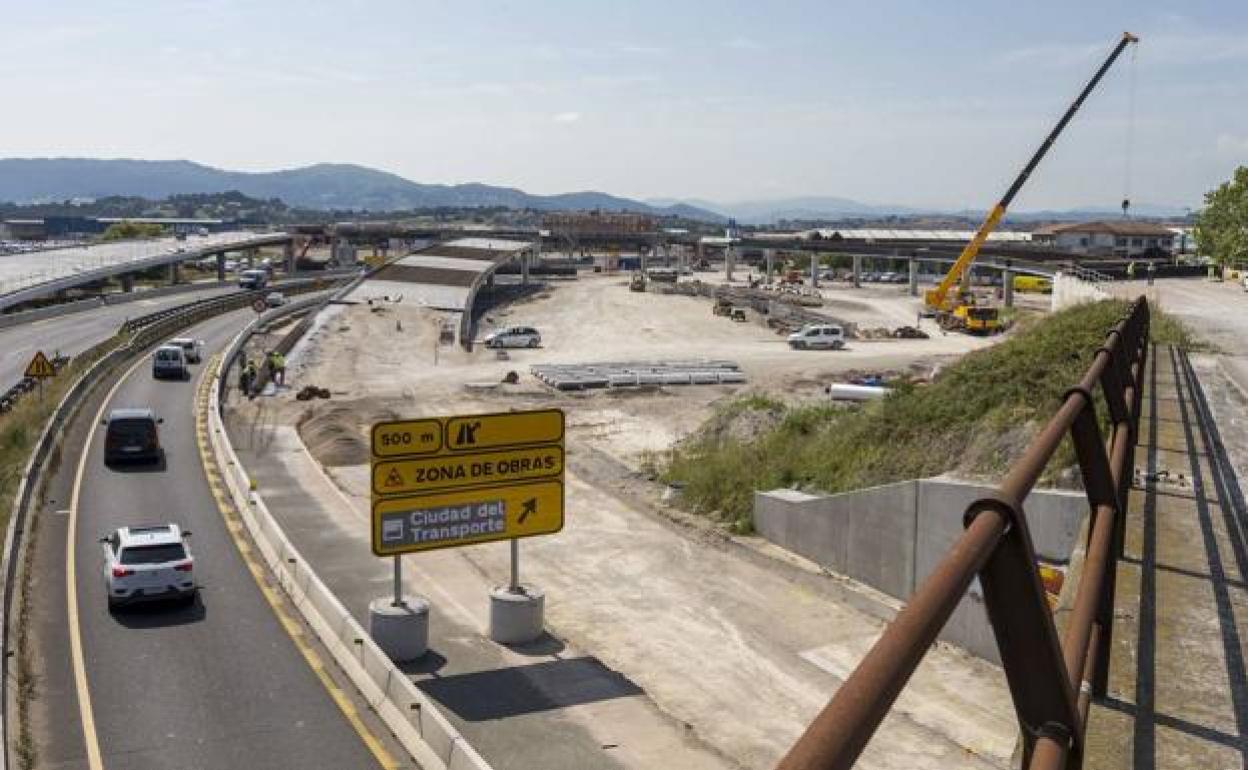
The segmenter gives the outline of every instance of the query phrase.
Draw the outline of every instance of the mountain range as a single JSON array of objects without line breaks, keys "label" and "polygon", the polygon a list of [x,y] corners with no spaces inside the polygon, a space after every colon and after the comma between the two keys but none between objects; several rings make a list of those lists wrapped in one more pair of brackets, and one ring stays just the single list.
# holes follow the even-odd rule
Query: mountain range
[{"label": "mountain range", "polygon": [[[905,216],[962,217],[972,220],[982,219],[986,210],[954,210],[916,207],[896,204],[870,204],[843,197],[825,196],[800,197],[723,203],[696,199],[647,199],[647,203],[657,206],[687,205],[715,213],[725,218],[732,218],[743,224],[765,225],[782,220],[833,220],[851,218],[876,219],[889,216]],[[1114,207],[1087,206],[1058,210],[1010,211],[1006,220],[1027,221],[1083,220],[1121,216],[1121,209]],[[1183,217],[1184,211],[1179,207],[1137,202],[1131,206],[1131,216],[1160,218]]]},{"label": "mountain range", "polygon": [[[390,211],[444,207],[504,207],[513,209],[630,211],[662,216],[672,216],[718,224],[732,218],[744,224],[766,225],[782,220],[833,220],[847,218],[877,219],[889,216],[954,216],[978,220],[984,211],[945,211],[892,204],[869,204],[842,197],[814,196],[721,203],[696,199],[653,199],[642,201],[591,191],[539,196],[514,188],[475,183],[451,185],[417,183],[391,173],[352,164],[322,164],[270,172],[243,172],[223,170],[185,160],[161,161],[70,158],[0,159],[0,202],[33,203],[119,195],[158,199],[177,194],[216,193],[236,190],[254,198],[278,198],[290,206],[325,210]],[[1117,208],[1089,207],[1057,211],[1010,212],[1009,219],[1017,221],[1094,219],[1120,215]],[[1179,207],[1137,204],[1131,214],[1144,217],[1181,217]]]},{"label": "mountain range", "polygon": [[120,195],[159,199],[170,195],[238,191],[255,198],[279,198],[290,206],[319,209],[387,211],[443,207],[504,207],[518,209],[628,211],[717,222],[721,216],[686,204],[659,206],[593,191],[544,196],[530,194],[518,189],[476,183],[455,185],[421,184],[387,172],[351,164],[322,164],[271,172],[240,172],[223,170],[188,161],[154,161],[117,159],[53,158],[18,159],[0,159],[0,201],[31,203]]}]

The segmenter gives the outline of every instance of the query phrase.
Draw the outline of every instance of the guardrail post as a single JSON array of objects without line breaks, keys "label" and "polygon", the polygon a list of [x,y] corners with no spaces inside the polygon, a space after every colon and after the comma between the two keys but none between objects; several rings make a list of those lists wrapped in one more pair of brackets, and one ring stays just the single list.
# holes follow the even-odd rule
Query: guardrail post
[{"label": "guardrail post", "polygon": [[987,613],[992,626],[1023,737],[1024,765],[1029,764],[1038,739],[1048,738],[1078,750],[1082,741],[1075,696],[1061,654],[1056,631],[1035,563],[1035,554],[1020,502],[997,496],[977,501],[967,508],[964,522],[968,527],[978,517],[993,511],[1009,522],[1005,533],[979,573]]}]

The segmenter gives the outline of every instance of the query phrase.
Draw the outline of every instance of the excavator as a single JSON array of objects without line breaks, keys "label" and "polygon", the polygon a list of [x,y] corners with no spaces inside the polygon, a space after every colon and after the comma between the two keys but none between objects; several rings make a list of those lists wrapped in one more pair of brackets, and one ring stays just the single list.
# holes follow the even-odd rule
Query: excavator
[{"label": "excavator", "polygon": [[1138,42],[1138,37],[1125,31],[1116,46],[1046,138],[1000,200],[989,212],[986,218],[937,287],[925,293],[925,304],[928,312],[934,316],[942,328],[976,334],[994,334],[1002,330],[998,307],[988,305],[978,305],[967,284],[968,272],[983,244],[1002,219],[1009,205],[1086,99],[1127,46]]}]

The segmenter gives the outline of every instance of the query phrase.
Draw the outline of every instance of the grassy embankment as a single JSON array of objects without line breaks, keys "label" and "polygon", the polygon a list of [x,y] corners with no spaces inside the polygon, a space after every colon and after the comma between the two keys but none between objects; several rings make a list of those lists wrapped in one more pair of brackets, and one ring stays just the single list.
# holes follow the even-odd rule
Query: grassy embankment
[{"label": "grassy embankment", "polygon": [[[790,406],[767,396],[752,395],[727,403],[704,428],[670,453],[662,474],[666,482],[684,484],[683,504],[691,510],[717,516],[739,532],[750,531],[753,490],[785,487],[840,492],[913,478],[952,473],[971,478],[997,478],[1022,451],[1035,431],[1052,415],[1062,394],[1082,376],[1109,328],[1125,314],[1125,302],[1107,301],[1073,308],[1053,315],[1027,319],[1009,340],[962,357],[927,385],[900,384],[888,398],[856,409],[829,404]],[[1153,340],[1193,348],[1193,336],[1181,323],[1154,310]],[[1073,451],[1067,441],[1050,464],[1042,483],[1077,484]]]},{"label": "grassy embankment", "polygon": [[77,379],[99,358],[123,341],[119,335],[74,358],[69,365],[55,376],[44,381],[42,399],[35,390],[22,397],[13,410],[0,416],[0,531],[7,524],[16,492],[31,454],[48,420],[65,394]]}]

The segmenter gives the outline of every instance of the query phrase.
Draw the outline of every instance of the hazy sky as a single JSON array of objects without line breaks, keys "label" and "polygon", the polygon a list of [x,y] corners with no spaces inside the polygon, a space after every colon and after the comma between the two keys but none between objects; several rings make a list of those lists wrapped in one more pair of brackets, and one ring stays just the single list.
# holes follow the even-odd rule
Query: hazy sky
[{"label": "hazy sky", "polygon": [[638,197],[696,197],[722,201],[802,195],[834,195],[895,204],[981,208],[993,203],[1125,28],[1142,36],[1136,62],[1124,55],[1017,200],[1015,209],[1117,204],[1128,184],[1134,201],[1197,206],[1202,193],[1248,161],[1248,1],[1144,0],[785,2],[606,0],[563,1],[271,0],[256,1],[0,0],[0,156],[86,156],[189,159],[231,169],[268,170],[318,162],[353,162],[388,170],[421,182],[488,182],[544,193],[591,189]]}]

